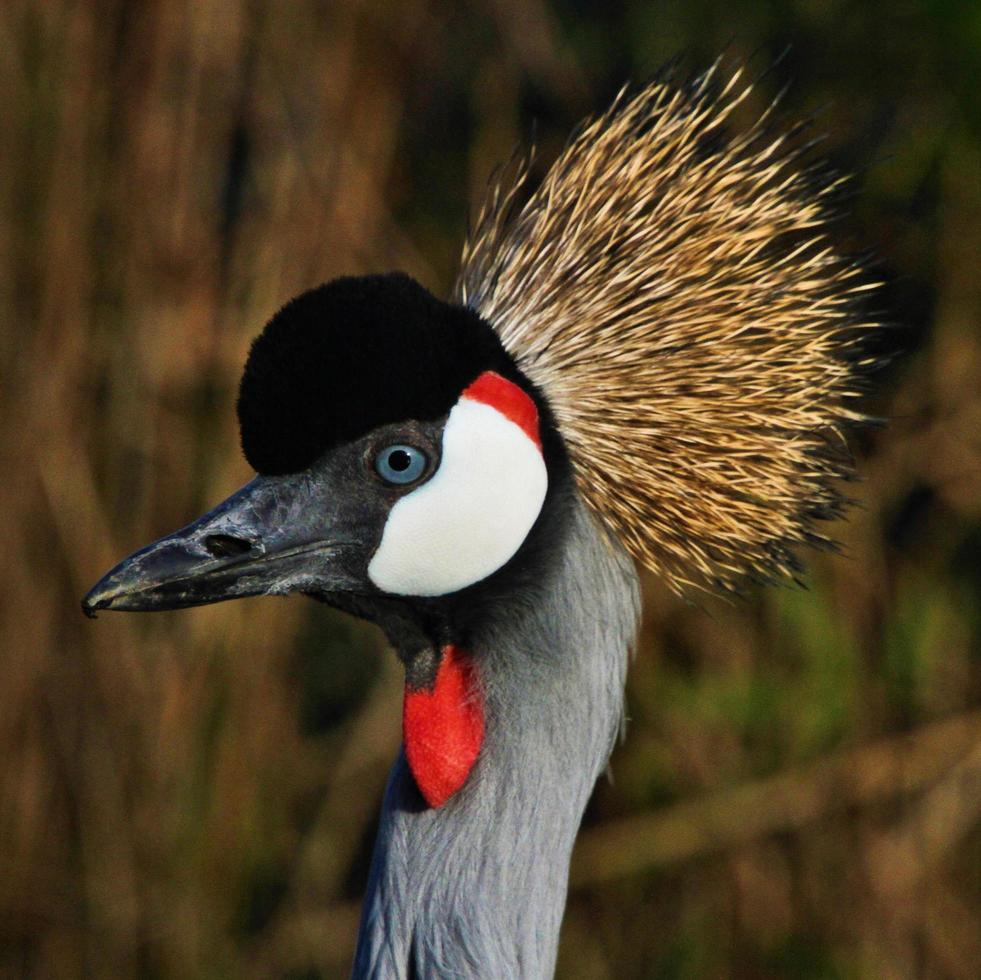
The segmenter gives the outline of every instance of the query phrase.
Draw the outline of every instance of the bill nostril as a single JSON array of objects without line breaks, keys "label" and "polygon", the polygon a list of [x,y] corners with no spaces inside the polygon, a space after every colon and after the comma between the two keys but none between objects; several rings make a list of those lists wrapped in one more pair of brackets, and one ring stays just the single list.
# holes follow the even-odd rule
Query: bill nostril
[{"label": "bill nostril", "polygon": [[246,539],[224,534],[213,534],[206,537],[203,543],[207,551],[214,557],[232,557],[249,553],[253,548],[252,542]]}]

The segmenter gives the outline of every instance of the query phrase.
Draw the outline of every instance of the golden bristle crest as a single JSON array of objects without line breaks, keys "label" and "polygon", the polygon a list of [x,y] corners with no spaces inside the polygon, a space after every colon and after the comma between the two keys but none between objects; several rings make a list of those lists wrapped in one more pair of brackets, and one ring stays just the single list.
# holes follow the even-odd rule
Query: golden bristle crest
[{"label": "golden bristle crest", "polygon": [[610,109],[575,135],[526,204],[517,205],[527,181],[527,162],[495,184],[464,250],[456,297],[489,321],[526,375],[546,394],[573,459],[579,488],[590,507],[635,557],[677,589],[688,583],[731,592],[747,578],[768,579],[796,571],[798,546],[830,543],[813,528],[816,520],[838,516],[845,502],[834,484],[852,472],[842,430],[865,417],[847,406],[861,391],[859,346],[871,325],[858,316],[859,295],[872,288],[859,270],[836,254],[825,238],[829,196],[838,184],[804,169],[786,137],[770,135],[767,114],[742,133],[728,134],[730,115],[752,90],[737,71],[720,83],[717,67],[687,87],[659,81],[630,97],[623,91]]}]

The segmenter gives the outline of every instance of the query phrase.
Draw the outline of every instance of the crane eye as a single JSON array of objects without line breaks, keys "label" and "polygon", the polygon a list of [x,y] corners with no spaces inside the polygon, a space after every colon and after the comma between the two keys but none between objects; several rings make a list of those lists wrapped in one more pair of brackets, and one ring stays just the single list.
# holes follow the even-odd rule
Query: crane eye
[{"label": "crane eye", "polygon": [[427,454],[417,447],[401,444],[384,447],[375,457],[375,470],[382,479],[391,484],[398,485],[406,485],[417,481],[427,470],[429,461]]}]

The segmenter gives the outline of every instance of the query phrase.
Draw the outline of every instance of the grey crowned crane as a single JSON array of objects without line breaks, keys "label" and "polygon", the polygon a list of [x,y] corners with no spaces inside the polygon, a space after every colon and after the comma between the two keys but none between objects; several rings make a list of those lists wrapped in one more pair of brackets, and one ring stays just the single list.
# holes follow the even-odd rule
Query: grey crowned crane
[{"label": "grey crowned crane", "polygon": [[403,742],[385,793],[354,966],[358,978],[544,978],[553,974],[572,845],[594,782],[605,768],[622,721],[624,681],[640,610],[635,559],[673,585],[727,591],[796,572],[798,547],[826,543],[815,524],[843,510],[836,482],[851,472],[842,432],[864,418],[849,406],[860,389],[863,275],[829,246],[824,227],[835,182],[804,165],[767,118],[733,135],[729,117],[751,88],[714,70],[687,85],[663,80],[617,101],[571,140],[536,191],[527,193],[527,167],[512,168],[494,187],[466,246],[454,301],[445,303],[400,273],[338,279],[295,298],[278,312],[252,344],[237,402],[243,452],[258,475],[208,514],[120,562],[83,599],[84,611],[170,609],[255,595],[299,592],[380,625],[404,665]]}]

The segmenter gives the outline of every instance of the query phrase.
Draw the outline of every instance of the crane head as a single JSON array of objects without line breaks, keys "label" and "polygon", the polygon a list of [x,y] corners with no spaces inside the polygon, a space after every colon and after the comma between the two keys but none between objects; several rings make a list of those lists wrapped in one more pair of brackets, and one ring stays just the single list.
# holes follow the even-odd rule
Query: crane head
[{"label": "crane head", "polygon": [[243,451],[258,475],[200,519],[134,553],[111,570],[83,599],[84,612],[164,610],[262,594],[305,593],[380,623],[401,652],[410,654],[458,639],[446,633],[448,604],[510,565],[528,538],[549,495],[550,473],[563,473],[564,450],[544,399],[516,366],[489,325],[468,308],[439,301],[408,276],[395,274],[339,279],[297,297],[274,316],[252,346],[241,383],[238,406]]},{"label": "crane head", "polygon": [[[817,524],[840,516],[849,502],[837,485],[854,472],[844,435],[871,420],[853,406],[875,361],[864,348],[876,324],[862,312],[870,284],[859,265],[837,254],[825,234],[839,178],[799,166],[799,151],[769,124],[769,110],[744,133],[730,133],[731,116],[752,91],[737,71],[724,80],[715,67],[683,88],[660,80],[632,94],[625,89],[606,113],[587,123],[569,143],[537,189],[531,191],[527,162],[500,174],[465,247],[455,304],[441,302],[401,274],[337,280],[298,297],[275,316],[251,348],[238,404],[244,453],[258,476],[201,519],[123,560],[85,597],[84,611],[166,609],[259,594],[303,592],[380,624],[407,666],[406,752],[427,801],[442,801],[467,771],[482,736],[482,720],[470,718],[470,667],[455,655],[504,598],[518,610],[558,565],[569,501],[577,494],[603,532],[679,592],[688,585],[725,593],[799,572],[799,548],[832,545]],[[452,752],[425,753],[444,729],[447,703],[459,721],[459,765],[445,766]],[[434,707],[408,695],[442,690],[449,700]]]}]

